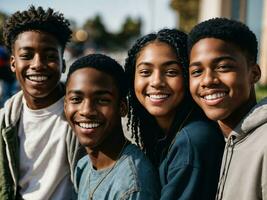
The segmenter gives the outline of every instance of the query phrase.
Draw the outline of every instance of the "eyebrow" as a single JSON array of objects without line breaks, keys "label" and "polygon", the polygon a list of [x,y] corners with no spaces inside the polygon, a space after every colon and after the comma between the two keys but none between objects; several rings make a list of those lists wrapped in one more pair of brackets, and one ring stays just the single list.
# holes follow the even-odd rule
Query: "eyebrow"
[{"label": "eyebrow", "polygon": [[[212,63],[217,63],[223,60],[231,60],[236,62],[236,59],[234,57],[227,55],[223,55],[225,56],[221,56],[216,58],[212,60]],[[191,63],[190,62],[189,67],[194,66],[201,66],[201,62],[200,61],[196,61],[196,62]]]},{"label": "eyebrow", "polygon": [[[47,51],[51,51],[58,52],[58,49],[54,47],[45,47],[44,50]],[[34,50],[34,48],[26,46],[23,46],[18,49],[19,50]]]},{"label": "eyebrow", "polygon": [[[96,91],[92,94],[97,95],[108,95],[106,94],[113,96],[113,93],[111,91],[107,90],[98,90]],[[67,95],[74,93],[73,94],[81,95],[85,94],[80,90],[78,90],[72,89],[74,90],[69,90],[67,93]]]},{"label": "eyebrow", "polygon": [[[165,62],[161,65],[163,66],[166,66],[174,64],[180,65],[180,63],[178,61],[174,60],[170,60],[170,61]],[[137,68],[141,65],[153,66],[153,63],[151,62],[145,62],[147,61],[139,63],[136,67]]]}]

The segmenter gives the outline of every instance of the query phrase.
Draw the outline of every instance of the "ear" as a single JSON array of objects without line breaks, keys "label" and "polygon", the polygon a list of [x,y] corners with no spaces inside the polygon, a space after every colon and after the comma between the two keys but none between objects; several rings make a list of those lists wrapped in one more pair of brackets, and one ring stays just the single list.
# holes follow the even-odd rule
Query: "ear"
[{"label": "ear", "polygon": [[15,58],[12,54],[10,57],[10,67],[12,72],[16,72],[15,62]]},{"label": "ear", "polygon": [[127,99],[122,99],[120,103],[120,115],[121,117],[125,117],[128,112],[128,106],[126,100]]},{"label": "ear", "polygon": [[66,63],[64,58],[62,61],[62,73],[64,73],[66,69]]},{"label": "ear", "polygon": [[251,66],[251,84],[254,84],[258,82],[261,77],[261,72],[260,68],[258,64],[255,64]]}]

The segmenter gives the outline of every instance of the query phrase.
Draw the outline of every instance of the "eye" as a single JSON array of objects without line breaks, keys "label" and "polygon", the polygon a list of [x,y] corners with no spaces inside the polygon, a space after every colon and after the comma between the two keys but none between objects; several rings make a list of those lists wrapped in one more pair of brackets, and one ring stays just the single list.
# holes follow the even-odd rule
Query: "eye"
[{"label": "eye", "polygon": [[172,77],[174,77],[181,74],[180,70],[174,69],[169,69],[166,71],[166,75]]},{"label": "eye", "polygon": [[232,71],[233,67],[232,65],[219,65],[216,69],[217,71],[222,72],[227,72]]},{"label": "eye", "polygon": [[138,74],[143,77],[147,77],[151,74],[150,70],[146,69],[142,69],[138,71]]},{"label": "eye", "polygon": [[107,98],[99,98],[98,100],[97,98],[97,103],[103,105],[108,105],[111,101],[111,99]]},{"label": "eye", "polygon": [[47,56],[46,56],[49,61],[58,61],[59,59],[59,57],[57,53],[48,53]]},{"label": "eye", "polygon": [[29,60],[33,58],[33,55],[30,53],[22,53],[18,56],[23,60]]},{"label": "eye", "polygon": [[201,75],[202,74],[202,70],[198,68],[193,68],[195,69],[191,69],[190,72],[190,76],[193,77],[197,77]]},{"label": "eye", "polygon": [[73,104],[77,104],[81,102],[82,100],[82,98],[77,96],[72,96],[70,97],[69,98],[69,102]]}]

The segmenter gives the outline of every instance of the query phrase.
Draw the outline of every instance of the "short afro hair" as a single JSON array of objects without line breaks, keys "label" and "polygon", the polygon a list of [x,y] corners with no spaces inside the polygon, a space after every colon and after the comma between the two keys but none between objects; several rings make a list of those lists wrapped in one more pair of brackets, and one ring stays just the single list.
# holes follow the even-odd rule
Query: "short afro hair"
[{"label": "short afro hair", "polygon": [[69,71],[67,76],[66,85],[68,84],[69,79],[71,75],[72,74],[76,71],[83,68],[93,68],[103,72],[111,76],[114,80],[119,91],[120,95],[121,98],[125,98],[127,94],[128,90],[126,89],[128,88],[125,79],[125,73],[121,65],[116,61],[110,57],[103,54],[89,54],[78,59],[70,66]]},{"label": "short afro hair", "polygon": [[23,32],[28,31],[34,30],[43,31],[51,34],[57,39],[64,49],[66,45],[66,43],[70,40],[72,32],[70,28],[69,29],[70,24],[68,20],[64,18],[63,14],[56,12],[51,8],[45,10],[41,7],[35,8],[34,6],[30,6],[29,10],[15,12],[11,17],[6,20],[4,24],[3,33],[4,41],[6,46],[11,53],[12,47],[19,34]]},{"label": "short afro hair", "polygon": [[231,19],[223,18],[214,18],[207,20],[198,24],[193,28],[189,34],[188,41],[188,47],[189,53],[193,46],[200,40],[206,38],[214,38],[223,40],[231,43],[237,46],[242,52],[246,53],[247,59],[256,63],[257,59],[258,49],[258,43],[255,34],[244,24],[240,22]]}]

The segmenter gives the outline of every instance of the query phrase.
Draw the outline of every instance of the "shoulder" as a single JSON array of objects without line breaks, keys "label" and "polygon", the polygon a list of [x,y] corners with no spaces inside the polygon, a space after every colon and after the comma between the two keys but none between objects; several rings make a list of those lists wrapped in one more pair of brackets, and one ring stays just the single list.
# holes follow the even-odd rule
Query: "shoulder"
[{"label": "shoulder", "polygon": [[181,130],[181,135],[186,135],[187,139],[192,143],[198,144],[199,143],[206,143],[213,142],[224,143],[223,135],[217,123],[208,119],[201,111],[196,111],[192,116],[190,120]]},{"label": "shoulder", "polygon": [[126,182],[125,181],[129,183],[121,185],[128,185],[127,187],[131,188],[131,192],[144,191],[153,194],[157,192],[152,192],[156,189],[159,190],[159,183],[158,174],[156,169],[146,157],[144,154],[136,145],[131,144],[129,145],[128,145],[122,156],[117,172],[119,172],[117,174],[120,178],[122,177],[124,178],[120,181]]}]

